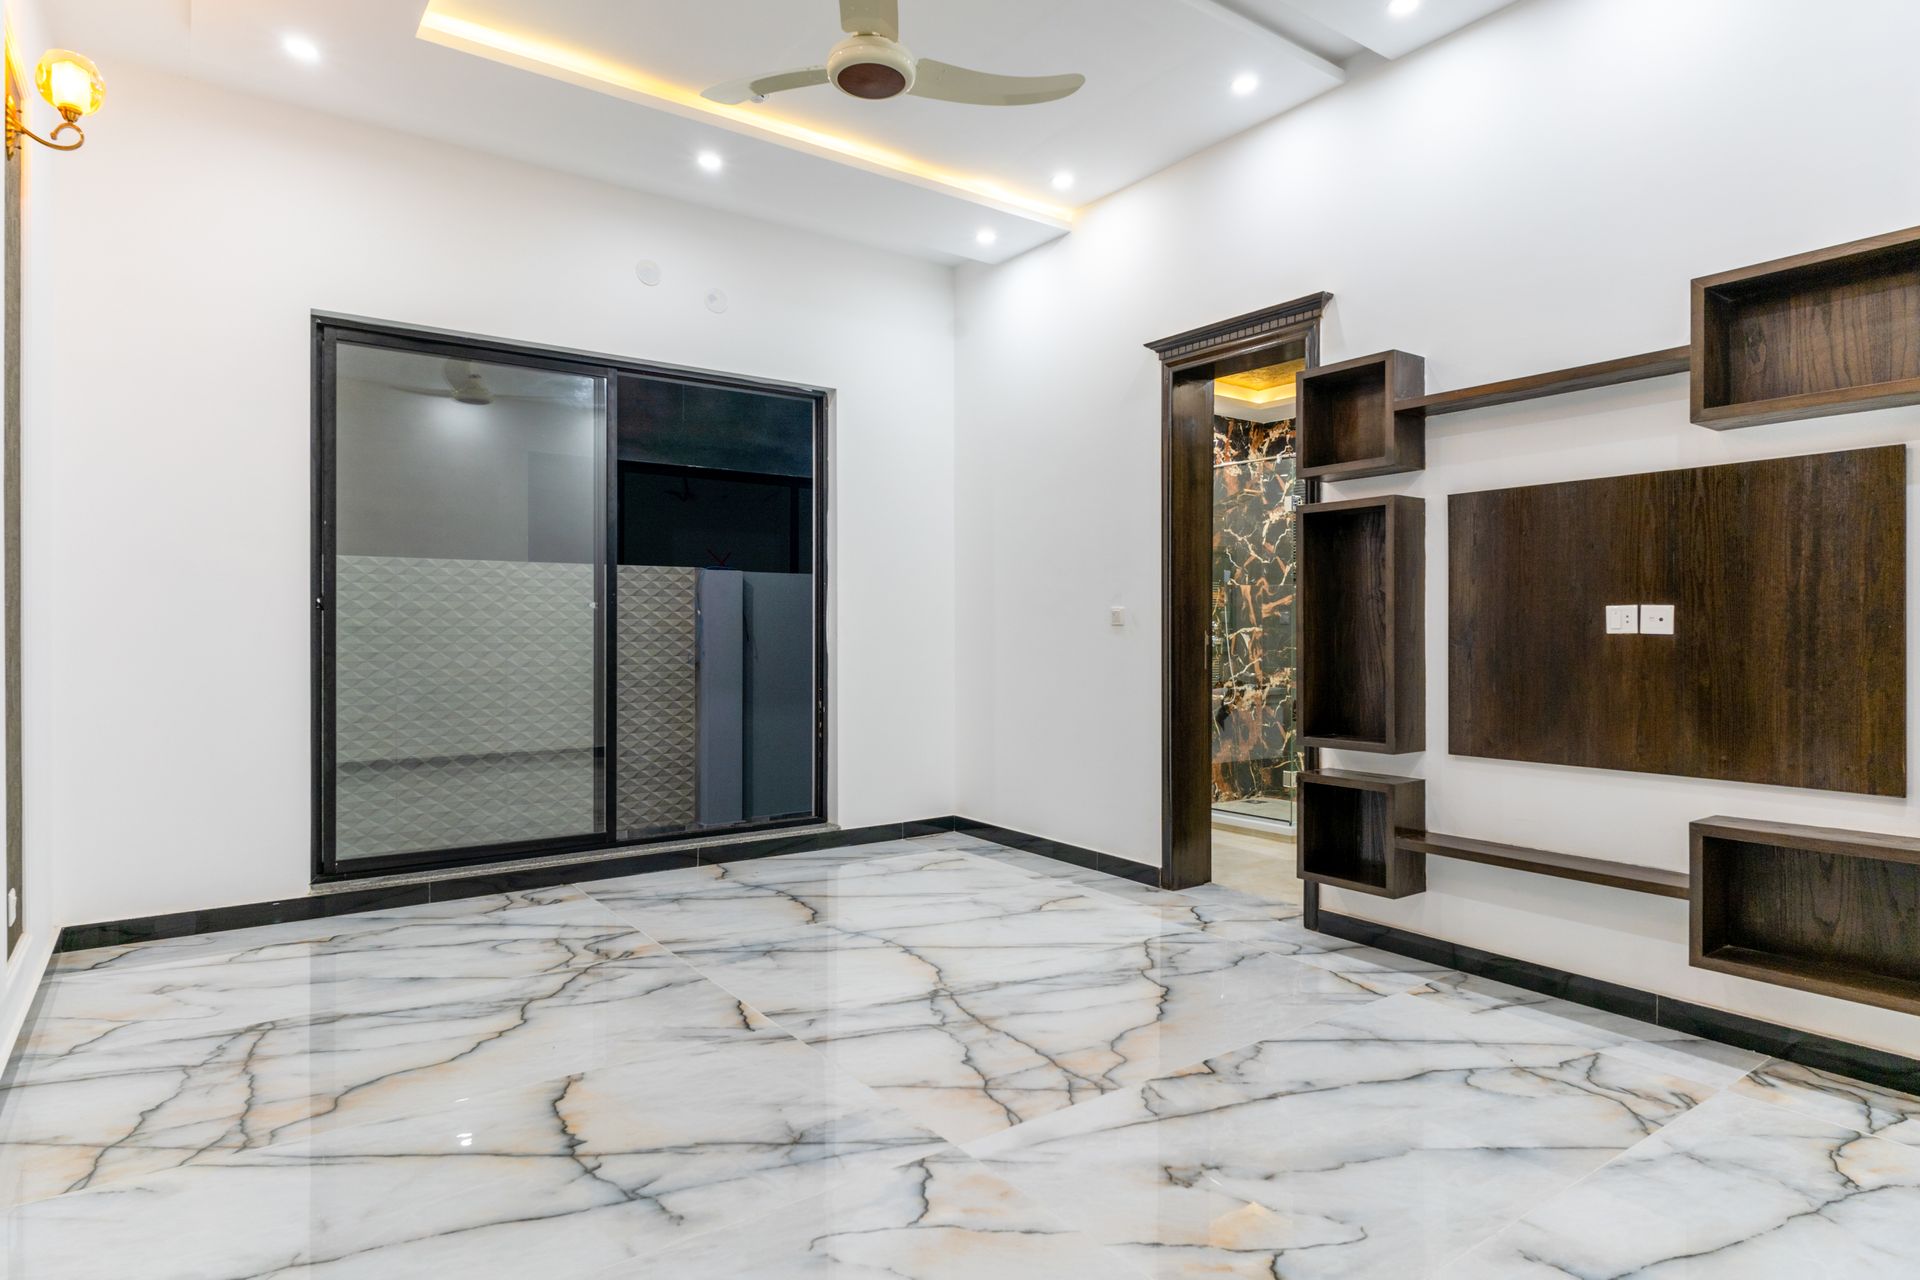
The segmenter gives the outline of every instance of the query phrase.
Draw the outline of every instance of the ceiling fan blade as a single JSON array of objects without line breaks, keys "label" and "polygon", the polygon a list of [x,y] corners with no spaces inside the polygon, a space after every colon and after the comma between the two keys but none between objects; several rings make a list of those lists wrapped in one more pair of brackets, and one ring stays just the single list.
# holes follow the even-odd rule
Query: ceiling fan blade
[{"label": "ceiling fan blade", "polygon": [[896,42],[899,38],[898,0],[840,0],[841,23],[843,30],[849,34],[862,34],[877,35]]},{"label": "ceiling fan blade", "polygon": [[745,78],[706,89],[702,96],[710,100],[725,104],[739,104],[783,91],[828,83],[829,78],[827,70],[823,65]]},{"label": "ceiling fan blade", "polygon": [[1009,76],[982,72],[921,58],[917,64],[914,82],[909,92],[914,96],[954,102],[999,106],[1029,105],[1053,101],[1071,95],[1084,85],[1086,78],[1078,73],[1048,76]]}]

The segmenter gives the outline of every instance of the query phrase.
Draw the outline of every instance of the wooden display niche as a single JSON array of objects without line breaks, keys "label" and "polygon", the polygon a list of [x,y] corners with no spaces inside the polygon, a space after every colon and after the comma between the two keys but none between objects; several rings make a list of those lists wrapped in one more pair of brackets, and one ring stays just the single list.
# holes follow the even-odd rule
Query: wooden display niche
[{"label": "wooden display niche", "polygon": [[1425,503],[1414,496],[1392,495],[1377,498],[1310,504],[1300,509],[1297,528],[1299,563],[1299,709],[1301,741],[1307,747],[1350,749],[1396,754],[1425,749],[1424,593]]},{"label": "wooden display niche", "polygon": [[1300,819],[1297,840],[1298,874],[1303,881],[1396,899],[1423,892],[1426,887],[1425,855],[1404,845],[1399,837],[1403,830],[1416,831],[1424,826],[1424,784],[1422,780],[1337,770],[1319,770],[1299,774]]},{"label": "wooden display niche", "polygon": [[1920,403],[1920,228],[1913,228],[1693,280],[1692,284],[1691,407],[1693,423],[1720,429]]},{"label": "wooden display niche", "polygon": [[1424,388],[1424,358],[1399,351],[1389,351],[1305,370],[1297,380],[1296,426],[1299,476],[1339,480],[1417,471],[1424,467],[1424,414],[1416,410],[1399,411],[1396,403],[1422,395]]},{"label": "wooden display niche", "polygon": [[1714,816],[1691,825],[1692,904],[1691,963],[1698,967],[1913,1013],[1920,1011],[1920,838]]}]

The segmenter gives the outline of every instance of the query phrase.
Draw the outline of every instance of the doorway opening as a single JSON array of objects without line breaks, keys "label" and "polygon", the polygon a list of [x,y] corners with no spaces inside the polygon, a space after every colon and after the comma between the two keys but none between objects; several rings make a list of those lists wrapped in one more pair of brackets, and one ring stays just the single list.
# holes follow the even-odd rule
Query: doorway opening
[{"label": "doorway opening", "polygon": [[1294,385],[1299,373],[1318,364],[1318,325],[1329,295],[1318,294],[1152,343],[1163,365],[1163,656],[1163,887],[1178,889],[1212,881],[1315,910],[1317,896],[1301,887],[1295,875],[1291,828],[1297,775],[1312,759],[1299,745],[1295,707],[1296,680],[1294,527],[1298,508],[1316,496],[1317,485],[1298,476],[1293,418]]}]

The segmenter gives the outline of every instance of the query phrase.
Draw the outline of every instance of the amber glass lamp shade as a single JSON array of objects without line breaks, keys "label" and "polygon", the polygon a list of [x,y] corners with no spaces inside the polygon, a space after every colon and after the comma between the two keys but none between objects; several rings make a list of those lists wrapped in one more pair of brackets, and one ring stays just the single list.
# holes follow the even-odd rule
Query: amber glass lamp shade
[{"label": "amber glass lamp shade", "polygon": [[82,55],[65,49],[51,49],[37,64],[35,75],[36,86],[43,97],[65,117],[71,120],[98,111],[104,96],[104,84],[94,63]]}]

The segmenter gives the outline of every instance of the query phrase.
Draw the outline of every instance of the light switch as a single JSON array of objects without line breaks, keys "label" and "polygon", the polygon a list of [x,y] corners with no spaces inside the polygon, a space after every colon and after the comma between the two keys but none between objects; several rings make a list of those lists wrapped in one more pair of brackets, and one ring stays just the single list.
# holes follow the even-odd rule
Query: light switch
[{"label": "light switch", "polygon": [[1111,606],[1109,617],[1111,626],[1117,628],[1126,626],[1126,612],[1124,606]]},{"label": "light switch", "polygon": [[1639,610],[1639,629],[1642,634],[1674,635],[1674,606],[1669,604],[1660,605],[1642,604]]},{"label": "light switch", "polygon": [[1639,621],[1639,607],[1634,605],[1613,605],[1605,607],[1605,624],[1607,634],[1636,634],[1640,630]]}]

